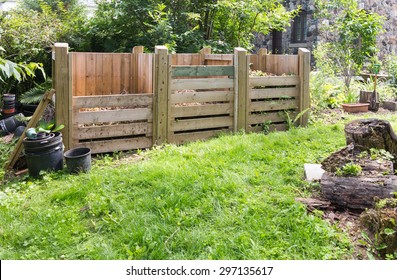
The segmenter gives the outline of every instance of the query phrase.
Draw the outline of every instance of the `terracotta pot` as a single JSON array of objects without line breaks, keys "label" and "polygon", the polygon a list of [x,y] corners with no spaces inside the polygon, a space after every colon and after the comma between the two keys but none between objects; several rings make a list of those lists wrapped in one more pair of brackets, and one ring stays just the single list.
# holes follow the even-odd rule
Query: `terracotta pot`
[{"label": "terracotta pot", "polygon": [[350,104],[342,104],[342,107],[345,112],[350,113],[368,112],[369,103],[352,103]]}]

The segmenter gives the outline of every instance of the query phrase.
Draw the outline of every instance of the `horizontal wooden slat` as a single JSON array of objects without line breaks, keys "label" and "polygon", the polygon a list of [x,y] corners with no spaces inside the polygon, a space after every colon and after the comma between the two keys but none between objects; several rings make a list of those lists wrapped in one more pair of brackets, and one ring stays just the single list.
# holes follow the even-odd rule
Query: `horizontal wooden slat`
[{"label": "horizontal wooden slat", "polygon": [[73,97],[73,106],[75,109],[86,108],[107,107],[138,106],[151,106],[152,104],[153,94],[125,94],[121,95],[119,94],[117,95],[113,95],[91,96],[79,96]]},{"label": "horizontal wooden slat", "polygon": [[299,76],[268,76],[264,77],[250,77],[249,80],[249,84],[251,88],[255,87],[264,86],[284,86],[299,85],[300,79],[299,81]]},{"label": "horizontal wooden slat", "polygon": [[175,120],[171,122],[171,131],[186,131],[190,130],[209,129],[227,127],[232,127],[233,125],[233,118],[229,116],[230,117],[222,117],[202,118],[198,119],[180,120],[175,121]]},{"label": "horizontal wooden slat", "polygon": [[233,94],[235,94],[231,91],[204,91],[206,92],[200,91],[202,92],[188,92],[174,93],[170,95],[170,100],[171,104],[184,103],[191,103],[198,102],[196,103],[209,102],[228,102],[233,101]]},{"label": "horizontal wooden slat", "polygon": [[275,88],[255,89],[251,89],[249,92],[249,98],[252,99],[259,99],[287,97],[298,97],[299,95],[299,90],[296,86],[292,88]]},{"label": "horizontal wooden slat", "polygon": [[251,102],[251,106],[249,107],[249,111],[251,112],[266,111],[285,110],[294,109],[298,108],[298,105],[297,100],[274,100],[270,101]]},{"label": "horizontal wooden slat", "polygon": [[132,150],[148,148],[152,147],[152,137],[138,137],[136,138],[119,139],[111,140],[97,141],[87,142],[83,142],[76,145],[76,147],[86,147],[90,148],[93,154],[120,151]]},{"label": "horizontal wooden slat", "polygon": [[260,125],[261,126],[255,126],[248,129],[249,132],[267,132],[282,131],[286,131],[288,127],[289,126],[285,123],[281,123],[283,124],[272,124],[266,125],[266,129],[264,129],[264,127]]},{"label": "horizontal wooden slat", "polygon": [[152,119],[152,110],[147,108],[139,108],[135,109],[122,109],[114,110],[96,111],[80,112],[75,114],[74,119],[74,124],[81,124],[100,123],[113,122],[130,121],[147,120]]},{"label": "horizontal wooden slat", "polygon": [[233,76],[234,74],[234,67],[232,66],[173,66],[172,69],[171,73],[172,77],[181,76],[197,77],[202,76]]},{"label": "horizontal wooden slat", "polygon": [[234,55],[232,54],[206,54],[205,56],[205,60],[220,60],[233,61],[234,57]]},{"label": "horizontal wooden slat", "polygon": [[170,142],[173,143],[178,144],[182,144],[199,140],[205,140],[213,137],[218,135],[223,132],[229,132],[232,130],[228,129],[221,129],[223,130],[218,130],[199,132],[185,133],[179,134],[175,134],[170,136]]},{"label": "horizontal wooden slat", "polygon": [[200,78],[196,79],[172,79],[171,82],[171,90],[177,90],[198,89],[202,89],[225,88],[233,88],[234,86],[234,80],[229,78]]},{"label": "horizontal wooden slat", "polygon": [[81,140],[88,139],[95,139],[116,137],[138,135],[145,134],[149,137],[152,133],[152,123],[142,122],[144,123],[115,124],[115,125],[92,126],[90,127],[75,127],[73,135],[75,139]]},{"label": "horizontal wooden slat", "polygon": [[[253,114],[249,115],[248,122],[249,125],[256,124],[266,123],[270,121],[273,122],[283,122],[287,121],[287,116],[285,111],[278,111],[280,112],[275,112],[260,114]],[[294,119],[296,115],[296,112],[288,112],[290,119]]]},{"label": "horizontal wooden slat", "polygon": [[232,104],[209,104],[207,105],[184,106],[173,106],[171,109],[171,118],[191,117],[200,116],[220,115],[223,114],[230,114],[233,112],[233,108]]}]

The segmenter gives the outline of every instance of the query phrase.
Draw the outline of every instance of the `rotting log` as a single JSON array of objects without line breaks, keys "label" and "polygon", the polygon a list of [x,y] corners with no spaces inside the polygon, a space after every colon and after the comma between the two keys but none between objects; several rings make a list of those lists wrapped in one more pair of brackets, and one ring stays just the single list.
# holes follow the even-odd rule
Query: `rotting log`
[{"label": "rotting log", "polygon": [[[375,203],[375,198],[383,199],[392,197],[397,191],[397,177],[395,172],[397,153],[397,137],[388,121],[376,119],[359,119],[348,123],[345,127],[345,133],[347,146],[338,151],[333,153],[322,162],[322,168],[326,170],[321,179],[321,186],[322,196],[338,207],[359,210],[373,207]],[[336,176],[336,172],[342,170],[344,166],[349,163],[361,166],[361,173],[356,176]],[[371,149],[384,150],[390,153],[395,158],[382,157],[381,154],[374,156]]]},{"label": "rotting log", "polygon": [[322,177],[321,180],[322,193],[324,197],[334,204],[342,208],[347,208],[359,210],[362,210],[373,207],[375,203],[375,197],[380,199],[392,197],[394,192],[397,192],[397,176],[393,175],[386,175],[374,177],[360,176],[352,177],[339,177],[329,172],[325,172]]}]

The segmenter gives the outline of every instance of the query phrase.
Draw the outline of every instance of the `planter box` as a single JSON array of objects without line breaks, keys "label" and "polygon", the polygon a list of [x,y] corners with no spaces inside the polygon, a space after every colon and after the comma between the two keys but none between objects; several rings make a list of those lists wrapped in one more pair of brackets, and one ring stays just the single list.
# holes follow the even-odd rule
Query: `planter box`
[{"label": "planter box", "polygon": [[351,104],[342,104],[342,107],[345,112],[350,113],[368,112],[369,103],[353,103]]},{"label": "planter box", "polygon": [[384,101],[383,104],[383,108],[393,111],[397,111],[397,101]]}]

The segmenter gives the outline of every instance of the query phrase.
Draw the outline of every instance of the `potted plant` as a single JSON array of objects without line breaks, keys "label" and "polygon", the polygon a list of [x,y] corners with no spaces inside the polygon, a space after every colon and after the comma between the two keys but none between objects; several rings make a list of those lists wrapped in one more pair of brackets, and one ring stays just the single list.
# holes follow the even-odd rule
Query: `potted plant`
[{"label": "potted plant", "polygon": [[341,104],[344,111],[348,113],[355,113],[362,112],[366,112],[368,111],[369,103],[357,103],[357,96],[351,89],[347,90],[347,94],[346,96],[345,103]]}]

